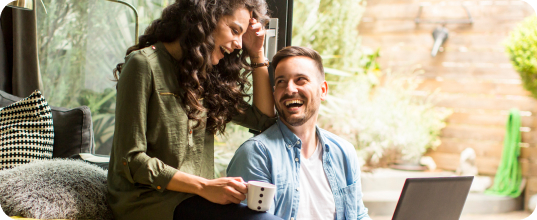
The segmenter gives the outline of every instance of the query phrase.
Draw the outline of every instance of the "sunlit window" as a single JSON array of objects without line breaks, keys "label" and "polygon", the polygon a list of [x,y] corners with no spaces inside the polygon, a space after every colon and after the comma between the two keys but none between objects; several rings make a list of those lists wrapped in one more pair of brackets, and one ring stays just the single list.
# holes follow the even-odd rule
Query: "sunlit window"
[{"label": "sunlit window", "polygon": [[[115,95],[116,91],[112,71],[118,63],[124,62],[125,53],[126,49],[134,44],[135,17],[133,11],[125,5],[104,0],[42,0],[47,10],[41,5],[37,4],[37,25],[39,62],[44,86],[43,91],[50,105],[70,108],[85,105],[91,109],[97,154],[109,154],[111,147],[114,129]],[[140,33],[155,19],[159,17],[162,10],[172,0],[124,0],[136,7],[139,13]]]}]

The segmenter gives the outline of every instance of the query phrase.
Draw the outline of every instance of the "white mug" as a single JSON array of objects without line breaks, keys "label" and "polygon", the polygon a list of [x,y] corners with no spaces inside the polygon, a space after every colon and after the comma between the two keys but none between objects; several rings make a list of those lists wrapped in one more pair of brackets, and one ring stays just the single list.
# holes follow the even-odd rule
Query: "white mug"
[{"label": "white mug", "polygon": [[272,205],[274,197],[276,190],[276,186],[272,184],[264,182],[256,181],[250,181],[246,184],[248,188],[247,199],[247,207],[255,211],[268,211]]}]

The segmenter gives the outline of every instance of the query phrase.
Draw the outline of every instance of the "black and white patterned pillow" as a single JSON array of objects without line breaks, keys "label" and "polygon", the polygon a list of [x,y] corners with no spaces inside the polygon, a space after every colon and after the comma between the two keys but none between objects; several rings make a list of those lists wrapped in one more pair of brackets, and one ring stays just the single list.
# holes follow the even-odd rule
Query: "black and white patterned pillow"
[{"label": "black and white patterned pillow", "polygon": [[37,90],[28,97],[3,108],[0,111],[0,170],[9,168],[28,163],[35,160],[44,160],[52,158],[54,136],[52,114],[51,110],[41,93]]}]

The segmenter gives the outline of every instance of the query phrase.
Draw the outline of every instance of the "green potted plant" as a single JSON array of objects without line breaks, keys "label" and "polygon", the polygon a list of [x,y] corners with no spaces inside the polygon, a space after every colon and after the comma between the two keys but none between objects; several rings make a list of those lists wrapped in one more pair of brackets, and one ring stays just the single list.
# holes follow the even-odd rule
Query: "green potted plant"
[{"label": "green potted plant", "polygon": [[507,53],[509,54],[512,64],[515,69],[520,75],[523,85],[526,90],[530,91],[533,97],[537,99],[537,16],[534,15],[527,18],[522,22],[512,31],[505,44]]}]

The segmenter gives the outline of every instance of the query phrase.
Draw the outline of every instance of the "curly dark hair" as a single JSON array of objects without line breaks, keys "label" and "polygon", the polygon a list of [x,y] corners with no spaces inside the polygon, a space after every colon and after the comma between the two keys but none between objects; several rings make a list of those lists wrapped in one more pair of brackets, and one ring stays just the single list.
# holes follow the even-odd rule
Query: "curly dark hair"
[{"label": "curly dark hair", "polygon": [[[179,40],[182,52],[182,58],[178,62],[177,79],[181,88],[186,92],[182,98],[183,106],[188,106],[188,117],[197,121],[198,127],[201,123],[200,112],[207,110],[207,116],[206,130],[214,134],[218,132],[223,133],[227,123],[231,121],[233,115],[244,113],[248,104],[245,98],[251,96],[246,93],[251,85],[247,78],[252,69],[245,60],[249,57],[247,50],[235,50],[230,54],[225,54],[224,58],[216,65],[211,65],[211,52],[215,49],[214,40],[212,34],[215,29],[220,18],[226,15],[232,15],[236,9],[245,8],[251,12],[253,17],[263,24],[267,24],[269,20],[266,0],[177,0],[176,2],[168,6],[163,10],[161,18],[154,20],[139,38],[140,43],[129,48],[126,53],[127,55],[134,51],[147,47],[158,42],[172,42]],[[119,63],[114,70],[114,78],[118,80],[123,63]],[[206,103],[207,109],[199,102],[202,97]]]}]

